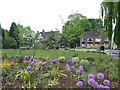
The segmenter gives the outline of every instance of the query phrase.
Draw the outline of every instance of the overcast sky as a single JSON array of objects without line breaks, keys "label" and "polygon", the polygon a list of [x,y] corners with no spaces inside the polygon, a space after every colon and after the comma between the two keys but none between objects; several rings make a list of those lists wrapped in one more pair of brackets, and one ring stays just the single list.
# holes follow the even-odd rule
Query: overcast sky
[{"label": "overcast sky", "polygon": [[32,30],[37,31],[42,31],[42,29],[45,29],[45,31],[55,30],[55,28],[58,28],[60,30],[63,24],[61,18],[64,20],[64,23],[67,19],[68,15],[74,12],[78,11],[83,15],[88,17],[86,18],[99,18],[100,6],[102,0],[0,0],[0,22],[2,27],[9,30],[9,28],[12,22],[14,21],[14,22],[22,24],[24,26],[31,26]]}]

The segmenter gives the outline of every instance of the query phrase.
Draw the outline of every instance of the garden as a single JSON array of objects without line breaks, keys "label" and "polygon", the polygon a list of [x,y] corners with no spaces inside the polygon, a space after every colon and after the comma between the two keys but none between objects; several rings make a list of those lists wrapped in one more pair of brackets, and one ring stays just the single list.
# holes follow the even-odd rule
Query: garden
[{"label": "garden", "polygon": [[99,90],[106,90],[110,90],[110,88],[115,88],[115,90],[119,89],[119,83],[118,78],[119,80],[118,73],[118,60],[108,56],[102,53],[92,52],[84,52],[76,51],[76,52],[68,50],[47,50],[49,51],[41,50],[26,50],[20,51],[16,49],[15,50],[10,49],[8,50],[3,50],[2,53],[2,59],[0,67],[0,73],[1,77],[0,78],[2,82],[2,87],[3,89],[16,88],[24,89],[29,88],[87,88]]}]

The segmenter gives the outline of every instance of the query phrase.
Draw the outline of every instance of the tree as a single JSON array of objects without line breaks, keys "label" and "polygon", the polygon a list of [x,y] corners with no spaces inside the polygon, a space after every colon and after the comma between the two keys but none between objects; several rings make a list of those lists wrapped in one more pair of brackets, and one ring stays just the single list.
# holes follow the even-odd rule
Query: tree
[{"label": "tree", "polygon": [[17,43],[17,48],[19,48],[19,30],[15,22],[12,22],[9,32],[9,36],[15,39]]},{"label": "tree", "polygon": [[68,21],[66,22],[62,28],[62,30],[61,43],[65,46],[75,47],[76,43],[77,44],[79,45],[79,41],[81,36],[84,32],[84,31],[88,31],[91,30],[91,25],[89,21],[88,21],[86,17],[78,13],[73,13],[75,14],[70,14],[68,17]]},{"label": "tree", "polygon": [[92,31],[97,30],[101,30],[103,27],[102,23],[103,23],[101,19],[89,19],[87,20],[91,23],[91,27]]},{"label": "tree", "polygon": [[104,26],[105,26],[108,33],[108,38],[111,42],[112,32],[113,24],[115,24],[115,27],[114,32],[115,30],[114,40],[118,48],[120,48],[120,38],[119,40],[120,36],[119,34],[120,32],[120,26],[119,28],[120,24],[120,1],[118,2],[104,2],[104,0],[103,1],[101,5],[101,13],[102,17],[104,20]]}]

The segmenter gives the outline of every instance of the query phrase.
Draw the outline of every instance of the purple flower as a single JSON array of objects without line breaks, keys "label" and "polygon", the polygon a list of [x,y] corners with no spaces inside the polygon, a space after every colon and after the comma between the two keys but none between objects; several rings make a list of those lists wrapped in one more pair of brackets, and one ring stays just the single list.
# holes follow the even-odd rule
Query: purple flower
[{"label": "purple flower", "polygon": [[42,62],[41,61],[37,64],[40,66],[42,66]]},{"label": "purple flower", "polygon": [[79,68],[82,73],[83,69],[84,71],[83,66],[80,66]]},{"label": "purple flower", "polygon": [[98,84],[97,82],[93,82],[92,86],[95,88],[97,88]]},{"label": "purple flower", "polygon": [[53,63],[56,64],[59,62],[55,59],[54,61],[53,59]]},{"label": "purple flower", "polygon": [[66,68],[70,68],[69,64],[66,64]]},{"label": "purple flower", "polygon": [[39,69],[40,68],[35,68],[35,71],[38,71]]},{"label": "purple flower", "polygon": [[76,70],[76,74],[80,74],[82,72],[80,70]]},{"label": "purple flower", "polygon": [[99,73],[97,76],[97,79],[102,80],[104,79],[104,74],[103,73]]},{"label": "purple flower", "polygon": [[94,75],[92,74],[88,74],[88,79],[94,79]]},{"label": "purple flower", "polygon": [[36,63],[33,61],[32,60],[30,64],[33,65]]},{"label": "purple flower", "polygon": [[110,81],[108,80],[104,80],[103,83],[104,85],[108,86],[110,83]]},{"label": "purple flower", "polygon": [[100,89],[104,90],[105,89],[101,89],[105,87],[102,85],[98,85],[97,88],[101,88],[98,90],[102,90]]},{"label": "purple flower", "polygon": [[74,68],[74,66],[71,66],[72,71]]},{"label": "purple flower", "polygon": [[74,61],[70,59],[68,61],[69,64],[74,64]]},{"label": "purple flower", "polygon": [[30,57],[29,59],[29,56],[24,56],[24,60],[29,61]]},{"label": "purple flower", "polygon": [[82,87],[83,86],[83,82],[81,81],[80,81],[76,83],[77,88],[78,87]]},{"label": "purple flower", "polygon": [[93,85],[95,84],[95,80],[93,79],[89,79],[88,81],[88,85],[94,86]]},{"label": "purple flower", "polygon": [[36,63],[36,59],[31,60]]},{"label": "purple flower", "polygon": [[66,69],[68,70],[66,71],[71,72],[71,69],[69,68]]},{"label": "purple flower", "polygon": [[110,90],[108,86],[104,86],[104,90]]},{"label": "purple flower", "polygon": [[29,66],[28,65],[27,70],[31,70],[31,68],[33,67]]},{"label": "purple flower", "polygon": [[31,74],[33,73],[30,71],[28,71],[29,76]]},{"label": "purple flower", "polygon": [[48,63],[52,62],[50,61],[52,60],[48,60]]}]

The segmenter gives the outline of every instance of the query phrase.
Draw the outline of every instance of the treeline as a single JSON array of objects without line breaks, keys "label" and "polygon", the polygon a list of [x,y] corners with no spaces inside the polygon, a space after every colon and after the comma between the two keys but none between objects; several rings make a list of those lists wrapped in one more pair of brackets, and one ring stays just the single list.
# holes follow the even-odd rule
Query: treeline
[{"label": "treeline", "polygon": [[11,48],[16,49],[22,46],[27,46],[31,47],[33,45],[35,38],[35,32],[32,30],[31,30],[30,26],[25,27],[21,26],[23,25],[17,24],[14,22],[12,22],[12,23],[9,30],[5,29],[2,28],[2,26],[0,30],[1,34],[2,38],[1,36],[2,42],[2,48],[7,49]]}]

